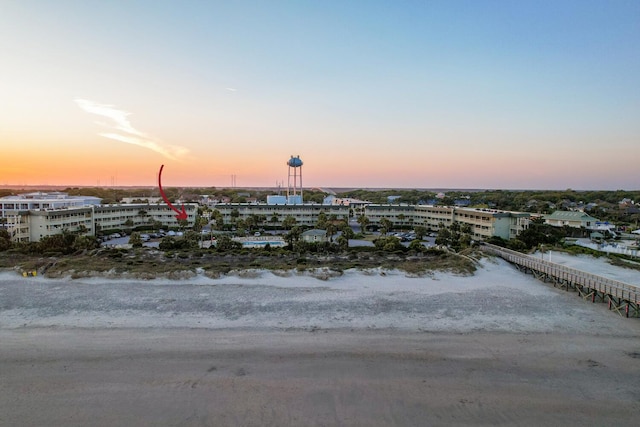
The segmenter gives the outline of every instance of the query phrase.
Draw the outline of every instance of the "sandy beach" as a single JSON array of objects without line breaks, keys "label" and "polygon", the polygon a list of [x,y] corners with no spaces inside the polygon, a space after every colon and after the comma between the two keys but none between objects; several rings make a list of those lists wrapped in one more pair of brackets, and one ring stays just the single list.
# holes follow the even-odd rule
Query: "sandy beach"
[{"label": "sandy beach", "polygon": [[[500,260],[485,260],[474,276],[461,277],[439,272],[423,278],[407,277],[402,272],[352,272],[326,281],[294,274],[286,277],[258,271],[250,277],[198,278],[184,282],[161,281],[55,280],[40,278],[19,279],[11,272],[0,273],[0,425],[42,426],[127,425],[211,426],[454,425],[633,425],[640,411],[640,320],[619,317],[604,305],[585,302],[574,294],[537,281]],[[589,268],[626,277],[631,284],[639,273],[616,269],[602,261],[588,259]],[[556,255],[552,261],[569,264],[577,260]]]}]

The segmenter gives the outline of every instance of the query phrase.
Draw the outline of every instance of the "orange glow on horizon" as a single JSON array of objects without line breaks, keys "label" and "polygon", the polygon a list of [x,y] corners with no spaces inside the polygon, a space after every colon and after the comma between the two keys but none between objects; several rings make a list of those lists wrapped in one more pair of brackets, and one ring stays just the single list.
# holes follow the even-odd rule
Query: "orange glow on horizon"
[{"label": "orange glow on horizon", "polygon": [[[323,150],[320,145],[301,152],[290,149],[275,150],[265,143],[251,152],[234,150],[234,145],[218,143],[207,147],[201,152],[192,151],[183,160],[172,160],[148,149],[98,136],[94,136],[83,142],[72,140],[61,141],[46,147],[30,139],[6,145],[4,152],[6,160],[0,174],[0,185],[18,187],[23,185],[86,186],[134,186],[153,187],[157,185],[157,176],[160,166],[164,164],[163,185],[170,187],[231,187],[233,175],[237,187],[273,187],[287,180],[287,161],[290,155],[300,155],[303,161],[303,187],[418,188],[583,188],[577,180],[558,180],[558,172],[576,176],[587,168],[595,182],[605,182],[612,174],[599,166],[606,158],[615,154],[605,153],[596,160],[588,152],[572,154],[574,161],[568,164],[560,157],[551,157],[543,150],[518,151],[514,149],[484,152],[474,146],[452,152],[443,152],[425,146],[410,154],[394,151],[391,145],[386,150],[364,151],[344,155],[334,149]],[[631,156],[617,160],[623,171],[625,162],[631,162]]]}]

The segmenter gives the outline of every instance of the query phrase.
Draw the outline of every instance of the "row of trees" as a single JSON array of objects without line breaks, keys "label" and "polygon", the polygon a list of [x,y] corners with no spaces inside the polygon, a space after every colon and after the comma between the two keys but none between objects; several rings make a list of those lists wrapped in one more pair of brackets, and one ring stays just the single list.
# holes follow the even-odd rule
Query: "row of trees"
[{"label": "row of trees", "polygon": [[[549,202],[557,205],[564,201],[579,202],[599,202],[613,205],[624,199],[640,201],[640,190],[629,191],[625,190],[606,191],[602,190],[588,190],[580,191],[568,189],[564,190],[511,190],[447,191],[445,201],[468,198],[472,205],[493,205],[497,208],[508,210],[524,210],[532,199],[542,203]],[[261,202],[266,202],[267,196],[273,194],[273,189],[253,189],[202,187],[196,188],[163,187],[165,193],[170,200],[182,199],[188,201],[195,201],[203,195],[220,198],[228,198],[235,203],[247,202],[247,194]],[[414,189],[386,189],[382,190],[358,189],[338,193],[338,197],[350,197],[377,203],[387,203],[392,196],[395,203],[418,204],[437,198],[435,191]],[[155,188],[118,188],[96,187],[71,187],[62,190],[71,195],[95,196],[103,199],[103,203],[117,203],[125,197],[134,198],[160,197],[159,189]],[[321,203],[326,196],[321,190],[305,190],[304,197],[306,202]],[[0,189],[0,197],[19,193],[24,191],[9,189]]]},{"label": "row of trees", "polygon": [[[99,247],[99,241],[93,237],[64,232],[60,234],[45,237],[38,242],[30,243],[12,243],[6,229],[0,229],[0,252],[15,247],[27,253],[45,254],[49,253],[70,254]],[[350,239],[356,237],[353,231],[346,221],[334,221],[321,217],[318,226],[323,226],[329,241],[320,244],[303,242],[300,238],[305,228],[295,225],[285,234],[284,238],[288,245],[288,249],[299,252],[318,251],[343,251],[348,249]],[[523,231],[516,240],[504,241],[499,238],[492,238],[488,242],[518,250],[528,250],[543,245],[557,245],[570,230],[550,226],[539,220],[534,220],[528,229]],[[441,223],[435,243],[457,251],[473,245],[472,228],[467,224],[452,223],[448,228]],[[189,250],[198,248],[201,237],[199,233],[189,229],[181,237],[165,236],[158,246],[162,250]],[[378,250],[392,251],[406,250],[398,238],[383,234],[373,242]],[[215,247],[217,251],[230,251],[242,249],[241,243],[234,241],[229,235],[218,235]],[[129,242],[134,248],[144,246],[139,232],[132,232]],[[422,235],[410,243],[409,250],[424,250],[421,241]],[[339,233],[336,239],[332,238]]]},{"label": "row of trees", "polygon": [[439,223],[439,230],[435,242],[437,244],[446,246],[456,251],[466,248],[472,245],[473,241],[472,236],[472,227],[468,224],[460,224],[454,221],[449,227],[445,227],[443,223]]},{"label": "row of trees", "polygon": [[95,249],[99,247],[100,243],[95,237],[66,232],[59,234],[44,237],[38,242],[23,243],[21,242],[11,242],[9,234],[6,229],[0,229],[0,251],[5,251],[14,248],[24,253],[37,254],[62,254],[66,255],[82,251]]},{"label": "row of trees", "polygon": [[[628,199],[636,201],[640,201],[640,190],[629,191],[623,190],[607,191],[603,190],[591,191],[580,191],[568,189],[566,190],[511,190],[447,191],[444,202],[462,199],[468,199],[472,205],[494,204],[497,208],[508,210],[522,210],[533,200],[541,202],[550,202],[557,205],[564,201],[589,203],[590,202],[599,202],[615,204],[624,199]],[[393,197],[393,203],[417,204],[436,199],[436,193],[428,190],[405,189],[389,190],[371,190],[359,189],[340,193],[337,197],[350,197],[369,201],[373,203],[388,203],[389,197]]]}]

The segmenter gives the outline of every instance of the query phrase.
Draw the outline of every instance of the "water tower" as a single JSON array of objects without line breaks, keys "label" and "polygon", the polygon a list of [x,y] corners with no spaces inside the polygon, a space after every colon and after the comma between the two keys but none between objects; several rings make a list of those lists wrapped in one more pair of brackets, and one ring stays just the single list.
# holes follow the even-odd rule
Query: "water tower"
[{"label": "water tower", "polygon": [[302,186],[302,167],[303,163],[299,156],[291,156],[287,163],[288,167],[288,176],[287,199],[287,204],[291,204],[294,205],[303,203]]}]

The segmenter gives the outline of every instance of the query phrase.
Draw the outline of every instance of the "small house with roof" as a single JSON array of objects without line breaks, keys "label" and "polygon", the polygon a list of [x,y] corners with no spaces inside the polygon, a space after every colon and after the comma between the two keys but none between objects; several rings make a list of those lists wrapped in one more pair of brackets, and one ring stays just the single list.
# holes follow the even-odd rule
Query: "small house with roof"
[{"label": "small house with roof", "polygon": [[326,234],[326,230],[318,229],[311,229],[302,233],[301,236],[302,241],[310,243],[327,242],[328,240]]},{"label": "small house with roof", "polygon": [[559,227],[566,226],[577,228],[595,229],[600,220],[591,216],[586,213],[577,211],[555,211],[550,215],[546,215],[544,218],[546,224]]}]

